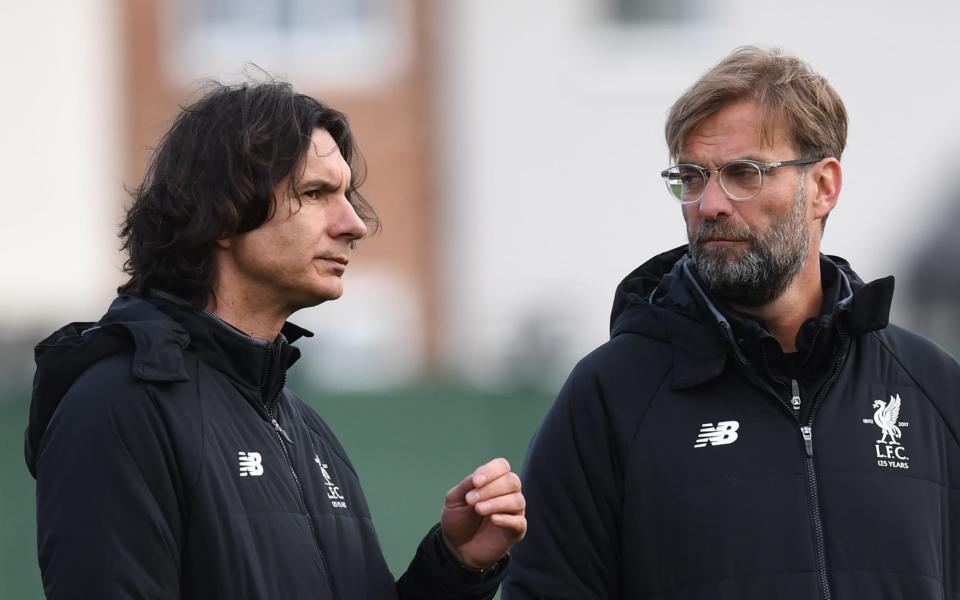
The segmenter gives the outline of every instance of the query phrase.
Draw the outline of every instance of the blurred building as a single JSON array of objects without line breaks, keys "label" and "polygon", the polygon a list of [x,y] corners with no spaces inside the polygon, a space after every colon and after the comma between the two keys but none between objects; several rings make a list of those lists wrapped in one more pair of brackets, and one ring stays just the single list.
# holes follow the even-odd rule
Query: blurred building
[{"label": "blurred building", "polygon": [[175,110],[206,77],[233,82],[245,75],[262,79],[265,71],[290,81],[298,88],[348,113],[370,169],[362,192],[374,204],[383,222],[383,232],[363,242],[349,270],[344,300],[318,310],[302,311],[294,320],[319,334],[304,344],[310,367],[302,371],[318,382],[386,386],[417,376],[435,347],[437,321],[426,317],[436,312],[435,244],[434,121],[430,114],[434,53],[429,3],[398,0],[277,0],[270,1],[200,0],[143,0],[125,5],[124,25],[128,52],[126,72],[130,146],[126,168],[130,181],[138,181],[148,158],[148,149],[168,127]]},{"label": "blurred building", "polygon": [[[661,129],[669,105],[703,71],[739,44],[781,45],[809,61],[836,85],[851,115],[844,193],[827,230],[824,250],[847,257],[866,280],[892,273],[900,275],[895,317],[908,322],[921,297],[911,292],[911,275],[948,199],[927,176],[928,166],[953,152],[960,116],[954,105],[960,82],[950,76],[960,43],[952,28],[960,19],[960,3],[924,0],[863,10],[858,4],[810,0],[786,18],[775,3],[746,0],[721,5],[700,0],[236,0],[46,0],[36,3],[2,3],[0,44],[11,89],[2,99],[5,138],[0,157],[5,183],[0,306],[0,373],[29,373],[28,341],[64,321],[96,318],[122,279],[116,229],[125,199],[122,184],[137,184],[151,148],[176,114],[177,105],[195,98],[204,77],[233,81],[265,70],[349,113],[370,169],[365,191],[383,218],[384,231],[363,243],[346,277],[345,299],[295,315],[293,320],[318,332],[298,369],[318,383],[343,387],[384,387],[443,373],[480,384],[555,388],[577,358],[605,340],[612,293],[622,276],[651,255],[685,242],[679,209],[667,198],[657,174],[668,162]],[[950,261],[923,288],[958,280],[959,261]],[[952,290],[943,292],[945,319],[956,324]]]},{"label": "blurred building", "polygon": [[[621,278],[651,255],[686,242],[679,207],[668,199],[658,175],[668,160],[662,129],[669,106],[697,77],[734,48],[747,43],[782,47],[802,57],[832,82],[846,103],[850,119],[843,194],[826,230],[824,252],[845,256],[866,281],[894,273],[899,278],[893,318],[910,323],[916,311],[910,274],[955,192],[929,176],[931,166],[953,161],[960,116],[954,105],[960,83],[950,76],[953,57],[960,56],[960,41],[953,30],[960,19],[960,3],[933,0],[875,5],[867,12],[858,3],[811,0],[784,13],[781,4],[751,0],[732,2],[633,0],[460,1],[444,3],[437,85],[443,115],[440,162],[444,260],[443,305],[457,308],[446,312],[443,339],[460,370],[479,382],[509,378],[518,365],[532,365],[541,378],[567,372],[576,359],[607,339],[607,323],[614,290]],[[960,279],[960,261],[944,261],[923,292],[941,299],[945,321],[960,322],[956,293],[947,289]],[[933,327],[933,336],[948,331]]]},{"label": "blurred building", "polygon": [[907,281],[907,301],[911,309],[911,324],[918,332],[936,340],[955,356],[960,358],[960,237],[956,236],[960,228],[960,190],[953,190],[947,196],[949,206],[943,211],[943,217],[927,237],[912,262]]},{"label": "blurred building", "polygon": [[[317,379],[376,386],[390,385],[419,375],[434,353],[437,320],[426,317],[436,312],[434,153],[434,119],[430,118],[433,54],[428,3],[399,0],[275,0],[270,2],[222,0],[88,0],[18,6],[5,22],[27,32],[49,31],[48,43],[29,64],[41,73],[24,73],[37,89],[48,89],[50,97],[27,94],[11,112],[64,120],[48,125],[40,135],[30,125],[4,150],[17,157],[15,170],[29,177],[20,194],[40,202],[15,204],[14,227],[5,227],[5,255],[24,259],[4,265],[3,279],[19,285],[2,299],[6,322],[0,321],[12,368],[21,369],[23,344],[63,321],[96,319],[123,278],[115,233],[127,197],[122,187],[139,183],[154,145],[169,126],[179,107],[202,94],[204,80],[236,81],[277,76],[349,114],[370,169],[363,192],[373,202],[384,224],[383,231],[365,242],[351,266],[345,302],[297,315],[296,321],[316,331],[317,360],[306,371]],[[63,74],[42,67],[62,64]],[[35,46],[25,35],[20,47]],[[349,301],[349,310],[336,310]]]}]

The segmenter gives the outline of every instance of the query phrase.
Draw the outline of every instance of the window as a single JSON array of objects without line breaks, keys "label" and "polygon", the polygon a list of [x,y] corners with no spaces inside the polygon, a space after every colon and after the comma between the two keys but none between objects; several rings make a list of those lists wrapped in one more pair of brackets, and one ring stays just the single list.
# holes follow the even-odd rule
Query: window
[{"label": "window", "polygon": [[318,85],[328,88],[353,88],[380,84],[406,65],[410,53],[409,0],[181,0],[170,4],[172,8],[168,16],[167,63],[176,78],[188,80],[206,76],[235,76],[247,65],[253,64],[270,72],[294,79],[300,85]]},{"label": "window", "polygon": [[610,20],[622,25],[661,24],[679,23],[697,20],[700,15],[698,10],[701,3],[697,0],[608,0],[608,13]]}]

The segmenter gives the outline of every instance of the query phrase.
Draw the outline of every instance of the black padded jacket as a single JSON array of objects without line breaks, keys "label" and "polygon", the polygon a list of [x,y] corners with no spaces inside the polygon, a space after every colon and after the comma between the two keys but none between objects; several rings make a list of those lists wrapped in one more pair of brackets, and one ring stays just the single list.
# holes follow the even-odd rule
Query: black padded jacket
[{"label": "black padded jacket", "polygon": [[36,346],[37,367],[26,444],[27,464],[37,480],[38,549],[45,593],[49,599],[337,599],[489,598],[494,595],[504,568],[477,574],[461,568],[446,552],[436,527],[426,535],[405,575],[395,582],[384,561],[358,477],[341,444],[323,420],[285,385],[287,369],[300,355],[290,343],[309,332],[287,323],[275,343],[249,337],[208,313],[193,310],[169,295],[146,298],[119,297],[99,323],[74,323],[58,331]]},{"label": "black padded jacket", "polygon": [[685,600],[863,600],[959,600],[960,593],[960,367],[954,359],[927,340],[888,323],[892,277],[864,284],[841,258],[821,256],[825,300],[823,314],[804,323],[798,335],[798,353],[786,356],[761,322],[722,306],[704,292],[683,246],[654,258],[630,274],[617,289],[609,341],[577,364],[532,442],[523,476],[529,532],[515,549],[503,593],[504,600],[535,598]]}]

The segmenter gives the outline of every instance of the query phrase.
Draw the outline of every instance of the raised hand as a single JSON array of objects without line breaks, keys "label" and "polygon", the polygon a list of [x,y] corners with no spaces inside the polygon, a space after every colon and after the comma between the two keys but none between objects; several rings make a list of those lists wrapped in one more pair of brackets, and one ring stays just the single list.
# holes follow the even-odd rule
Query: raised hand
[{"label": "raised hand", "polygon": [[480,467],[447,493],[441,519],[441,525],[444,541],[461,563],[474,568],[486,568],[494,564],[507,553],[514,544],[522,539],[526,531],[525,500],[521,492],[521,484],[519,476],[512,472],[509,462],[503,458],[497,458]]}]

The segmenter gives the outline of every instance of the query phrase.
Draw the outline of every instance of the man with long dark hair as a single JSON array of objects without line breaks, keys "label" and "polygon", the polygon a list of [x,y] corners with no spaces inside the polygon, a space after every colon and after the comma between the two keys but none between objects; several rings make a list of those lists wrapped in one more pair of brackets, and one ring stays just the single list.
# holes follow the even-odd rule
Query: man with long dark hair
[{"label": "man with long dark hair", "polygon": [[524,502],[518,478],[502,458],[481,466],[447,493],[440,524],[426,535],[405,575],[395,583],[381,554],[360,484],[346,453],[324,421],[286,386],[286,371],[300,355],[292,343],[310,333],[286,321],[294,311],[338,298],[354,244],[377,224],[376,215],[357,190],[363,176],[353,137],[345,116],[278,81],[213,87],[202,99],[182,111],[158,147],[142,184],[136,188],[122,229],[129,279],[99,323],[72,323],[40,343],[27,441],[27,462],[37,481],[39,559],[46,595],[51,598],[271,598],[488,598],[494,595],[506,565],[505,553],[525,532]]}]

